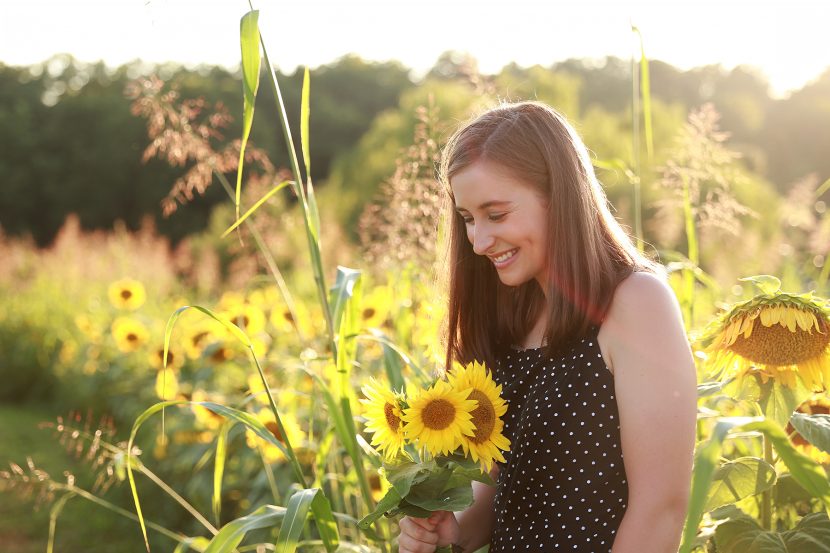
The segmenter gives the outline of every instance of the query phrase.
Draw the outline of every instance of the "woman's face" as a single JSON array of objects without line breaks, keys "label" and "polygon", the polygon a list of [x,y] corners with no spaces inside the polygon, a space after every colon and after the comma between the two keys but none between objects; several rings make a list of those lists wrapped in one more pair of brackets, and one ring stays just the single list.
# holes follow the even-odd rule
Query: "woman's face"
[{"label": "woman's face", "polygon": [[535,278],[546,291],[547,276],[545,270],[548,249],[547,227],[548,210],[532,185],[511,175],[509,171],[498,164],[480,159],[456,174],[451,180],[456,210],[464,220],[468,238],[476,254],[487,256],[497,270],[501,282],[509,286],[517,286]]}]

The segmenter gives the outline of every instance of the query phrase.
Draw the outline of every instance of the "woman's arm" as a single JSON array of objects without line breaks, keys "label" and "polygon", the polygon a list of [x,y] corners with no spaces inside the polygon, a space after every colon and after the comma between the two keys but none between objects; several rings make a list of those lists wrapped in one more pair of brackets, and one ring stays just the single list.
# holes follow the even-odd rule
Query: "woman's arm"
[{"label": "woman's arm", "polygon": [[646,273],[636,273],[619,285],[611,308],[601,330],[605,334],[606,352],[614,371],[615,391],[619,414],[622,451],[629,489],[627,509],[615,538],[612,553],[676,553],[681,538],[690,488],[696,432],[697,394],[696,370],[684,329],[678,304],[670,287],[657,277]]},{"label": "woman's arm", "polygon": [[[456,514],[460,529],[459,537],[456,543],[462,547],[465,553],[475,551],[491,541],[491,537],[495,522],[494,499],[497,487],[478,482],[473,482],[474,503],[467,509]],[[498,474],[498,465],[494,465],[490,476],[495,480]]]}]

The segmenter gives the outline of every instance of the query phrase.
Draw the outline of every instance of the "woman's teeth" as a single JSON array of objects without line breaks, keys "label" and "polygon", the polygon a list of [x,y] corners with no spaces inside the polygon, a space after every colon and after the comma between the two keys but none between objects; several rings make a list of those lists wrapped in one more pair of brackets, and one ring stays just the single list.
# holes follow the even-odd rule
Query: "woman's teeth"
[{"label": "woman's teeth", "polygon": [[513,249],[497,257],[494,257],[493,260],[498,263],[501,263],[512,257],[517,251],[517,249]]}]

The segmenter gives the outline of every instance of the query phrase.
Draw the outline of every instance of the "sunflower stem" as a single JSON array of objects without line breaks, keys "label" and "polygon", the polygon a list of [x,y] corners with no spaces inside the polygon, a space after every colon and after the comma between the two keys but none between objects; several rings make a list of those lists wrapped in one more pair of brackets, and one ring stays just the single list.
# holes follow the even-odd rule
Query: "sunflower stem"
[{"label": "sunflower stem", "polygon": [[[768,489],[762,492],[760,510],[761,526],[766,530],[772,530],[772,489]],[[763,450],[763,458],[770,466],[774,467],[772,442],[763,433],[761,437]],[[772,392],[772,386],[767,386],[761,385],[760,405],[763,412],[763,406],[768,404],[769,397]]]}]

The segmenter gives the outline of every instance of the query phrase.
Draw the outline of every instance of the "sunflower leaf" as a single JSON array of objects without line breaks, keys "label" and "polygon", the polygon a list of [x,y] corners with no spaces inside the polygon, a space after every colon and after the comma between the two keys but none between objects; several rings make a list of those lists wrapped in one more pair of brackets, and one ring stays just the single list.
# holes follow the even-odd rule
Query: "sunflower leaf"
[{"label": "sunflower leaf", "polygon": [[741,281],[754,283],[759,288],[763,294],[773,295],[780,290],[781,282],[777,277],[770,275],[757,275],[753,276],[738,279]]},{"label": "sunflower leaf", "polygon": [[718,507],[736,502],[746,497],[752,496],[771,488],[776,483],[776,473],[774,468],[768,463],[762,459],[753,457],[742,457],[731,461],[727,462],[718,467],[713,476],[713,481],[705,507],[705,511],[710,511]]},{"label": "sunflower leaf", "polygon": [[817,414],[809,415],[801,413],[794,413],[790,421],[799,434],[811,444],[826,453],[830,453],[830,415],[824,414]]}]

